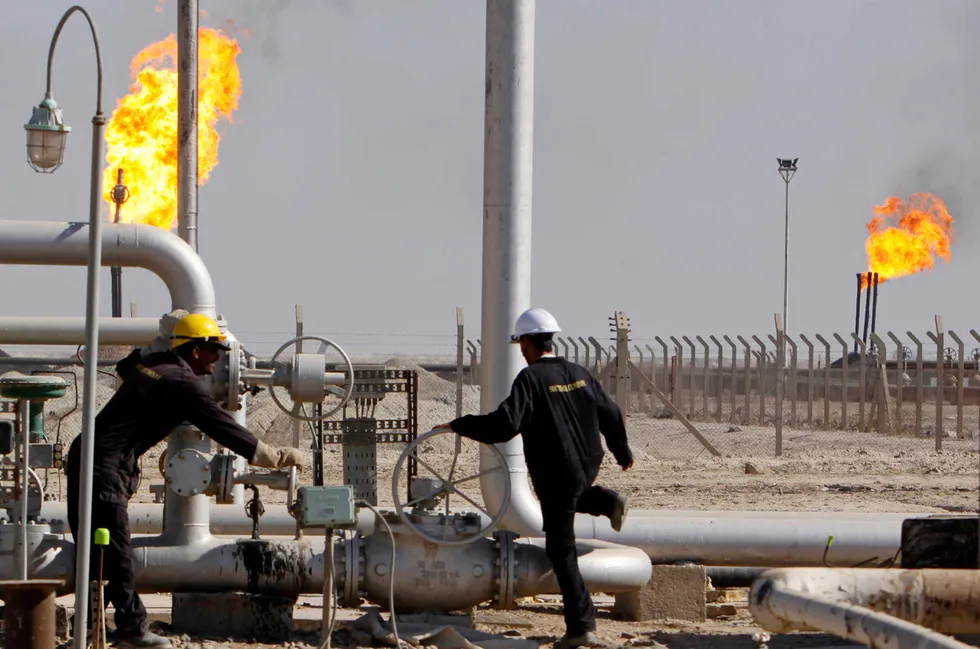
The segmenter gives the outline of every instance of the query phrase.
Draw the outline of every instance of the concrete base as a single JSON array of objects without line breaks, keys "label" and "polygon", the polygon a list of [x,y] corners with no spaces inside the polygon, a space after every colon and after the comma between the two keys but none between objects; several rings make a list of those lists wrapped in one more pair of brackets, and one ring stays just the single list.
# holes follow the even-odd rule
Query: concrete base
[{"label": "concrete base", "polygon": [[226,638],[237,638],[266,643],[289,641],[292,628],[292,616],[296,598],[242,593],[173,593],[171,623],[176,633]]},{"label": "concrete base", "polygon": [[707,578],[704,566],[696,565],[654,565],[650,581],[638,591],[620,593],[616,594],[613,612],[616,617],[629,621],[676,620],[698,622],[706,620],[706,594]]}]

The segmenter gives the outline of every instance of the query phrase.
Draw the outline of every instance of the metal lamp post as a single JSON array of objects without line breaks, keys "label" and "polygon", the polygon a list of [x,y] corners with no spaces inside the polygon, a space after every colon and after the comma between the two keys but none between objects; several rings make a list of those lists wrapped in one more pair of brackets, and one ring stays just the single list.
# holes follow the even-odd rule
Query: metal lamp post
[{"label": "metal lamp post", "polygon": [[786,189],[785,198],[784,250],[784,266],[783,299],[782,316],[784,333],[788,333],[788,319],[787,315],[788,303],[788,245],[789,207],[789,186],[790,182],[797,170],[797,163],[799,158],[787,159],[777,158],[779,166],[778,170],[784,181]]},{"label": "metal lamp post", "polygon": [[87,269],[86,328],[82,437],[81,475],[78,536],[76,540],[75,609],[75,649],[86,649],[89,573],[92,539],[91,515],[93,488],[94,432],[97,379],[98,343],[99,284],[102,252],[101,183],[105,119],[102,109],[103,71],[99,40],[95,24],[85,9],[76,5],[66,11],[56,28],[49,49],[47,65],[47,86],[44,100],[34,111],[31,121],[26,125],[28,161],[37,172],[52,173],[61,165],[69,128],[62,123],[61,112],[54,101],[51,90],[52,62],[57,41],[66,22],[73,13],[80,12],[87,20],[93,37],[98,68],[96,113],[93,118],[89,227],[89,252]]}]

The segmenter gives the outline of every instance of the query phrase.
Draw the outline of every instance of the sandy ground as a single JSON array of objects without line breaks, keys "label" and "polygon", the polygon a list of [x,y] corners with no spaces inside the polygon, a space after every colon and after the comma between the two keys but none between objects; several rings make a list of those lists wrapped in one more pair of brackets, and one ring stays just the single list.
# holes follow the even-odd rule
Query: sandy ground
[{"label": "sandy ground", "polygon": [[[635,469],[622,473],[608,456],[599,482],[629,494],[634,508],[656,509],[911,512],[977,512],[980,474],[976,439],[958,439],[954,433],[943,432],[943,451],[934,449],[934,409],[927,403],[923,415],[925,434],[886,436],[858,431],[856,420],[841,431],[787,427],[783,432],[783,455],[775,458],[775,434],[773,426],[694,421],[696,426],[720,454],[712,455],[678,420],[654,417],[649,406],[634,409],[627,417],[628,434],[637,459]],[[726,647],[745,649],[755,646],[751,635],[757,631],[742,601],[735,616],[698,625],[629,623],[613,620],[607,603],[601,604],[600,635],[611,646]],[[420,432],[456,416],[454,385],[424,371],[419,378]],[[262,393],[249,403],[250,427],[272,444],[292,443],[293,422]],[[563,632],[559,606],[552,602],[524,602],[516,612],[534,626],[509,631],[549,643]],[[63,401],[51,403],[46,422],[48,434],[67,444],[77,434],[80,422],[71,391]],[[397,443],[377,445],[377,488],[379,505],[392,506],[391,473],[403,447]],[[421,449],[420,457],[436,474],[447,475],[454,458],[455,437],[447,435],[438,437]],[[768,646],[779,649],[849,644],[836,638],[811,634],[796,634],[772,639]],[[165,446],[161,444],[143,458],[144,475],[136,501],[153,502],[148,486],[162,482],[157,462]],[[463,440],[456,466],[456,477],[477,474],[479,445]],[[265,645],[194,638],[175,641],[176,646],[239,649],[256,649]],[[343,454],[339,446],[328,447],[325,460],[327,482],[341,483]],[[405,417],[405,401],[400,395],[390,395],[377,405],[376,417]],[[479,410],[479,389],[465,386],[463,412]],[[60,472],[50,471],[48,493],[59,499]],[[261,490],[264,503],[284,503],[285,493]],[[976,407],[965,413],[964,429],[978,430]],[[316,637],[297,633],[292,646],[315,646]],[[955,408],[945,407],[944,430],[955,430]],[[111,395],[111,380],[100,379],[100,405]],[[466,493],[482,506],[477,480]],[[336,646],[348,646],[342,624],[335,637]],[[302,428],[300,446],[309,447],[309,429]],[[849,419],[857,414],[857,404],[849,404]],[[914,405],[906,403],[904,415],[914,414]],[[422,467],[419,475],[429,475],[429,469]],[[822,402],[813,406],[822,415]],[[838,403],[832,410],[839,420]]]}]

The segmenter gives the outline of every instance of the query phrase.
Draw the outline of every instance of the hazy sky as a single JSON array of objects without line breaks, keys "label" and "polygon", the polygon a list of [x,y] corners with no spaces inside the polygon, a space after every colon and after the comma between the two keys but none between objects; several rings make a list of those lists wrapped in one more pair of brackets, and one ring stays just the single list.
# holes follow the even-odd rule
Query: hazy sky
[{"label": "hazy sky", "polygon": [[[630,314],[636,336],[768,333],[782,300],[784,185],[776,170],[776,156],[799,157],[800,170],[790,186],[790,331],[846,333],[853,323],[854,273],[866,269],[864,243],[872,206],[894,193],[937,191],[957,218],[953,261],[924,274],[887,283],[880,288],[879,330],[926,332],[939,312],[950,329],[978,328],[976,289],[977,124],[980,3],[963,1],[743,0],[539,0],[537,4],[533,220],[533,302],[554,312],[568,332],[603,336],[614,308]],[[374,347],[409,352],[422,345],[452,345],[457,304],[465,308],[469,337],[478,337],[480,307],[485,3],[477,0],[341,1],[201,0],[211,27],[232,18],[255,35],[240,41],[243,93],[234,124],[221,126],[220,164],[200,192],[200,251],[215,281],[219,308],[243,340],[270,350],[293,329],[293,304],[303,302],[308,332],[331,333],[354,354]],[[95,62],[87,26],[78,16],[68,24],[55,54],[54,95],[72,129],[64,166],[53,175],[35,174],[25,162],[24,125],[43,96],[46,53],[53,29],[69,2],[0,0],[5,12],[0,24],[0,213],[7,219],[87,221],[91,121],[95,100]],[[130,60],[142,47],[176,30],[176,1],[168,0],[157,14],[154,1],[87,0],[102,40],[107,108],[128,92]],[[6,266],[1,268],[6,315],[84,315],[84,270]],[[125,302],[137,301],[141,317],[159,315],[170,305],[164,285],[144,270],[124,272]],[[102,312],[110,313],[108,269],[103,273]]]}]

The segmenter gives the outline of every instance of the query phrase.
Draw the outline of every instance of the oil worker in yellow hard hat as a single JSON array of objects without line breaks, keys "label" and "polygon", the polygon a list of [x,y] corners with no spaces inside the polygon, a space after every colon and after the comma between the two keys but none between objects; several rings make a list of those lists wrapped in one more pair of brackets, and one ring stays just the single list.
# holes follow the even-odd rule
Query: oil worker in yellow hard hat
[{"label": "oil worker in yellow hard hat", "polygon": [[[188,422],[219,444],[246,458],[253,466],[269,468],[303,467],[304,457],[300,450],[293,448],[273,448],[259,440],[220,406],[202,384],[199,377],[212,374],[221,351],[227,350],[226,336],[212,318],[199,314],[188,314],[177,320],[170,337],[170,350],[135,350],[115,368],[123,383],[95,418],[92,529],[105,528],[110,531],[110,545],[106,547],[103,567],[107,600],[115,606],[116,631],[113,635],[116,646],[165,648],[171,646],[170,640],[147,631],[145,609],[136,591],[127,506],[139,483],[139,458],[163,440],[177,426]],[[67,458],[69,526],[77,540],[81,436],[72,442]]]}]

